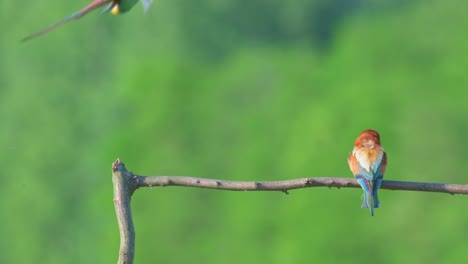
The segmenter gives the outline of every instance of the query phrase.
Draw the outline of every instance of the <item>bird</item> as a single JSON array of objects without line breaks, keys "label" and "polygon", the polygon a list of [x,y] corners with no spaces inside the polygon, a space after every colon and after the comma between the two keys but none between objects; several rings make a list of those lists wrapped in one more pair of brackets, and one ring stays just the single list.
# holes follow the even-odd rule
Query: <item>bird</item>
[{"label": "bird", "polygon": [[380,208],[380,202],[378,198],[378,190],[382,183],[387,164],[387,155],[381,145],[379,133],[375,130],[368,129],[363,131],[357,138],[354,143],[354,147],[348,158],[348,164],[352,173],[364,191],[362,208],[369,208],[372,217],[374,214],[374,208]]},{"label": "bird", "polygon": [[[22,39],[23,42],[33,39],[53,30],[58,27],[72,20],[78,19],[90,12],[94,10],[107,4],[107,6],[103,9],[102,13],[109,12],[114,15],[122,14],[130,10],[139,0],[94,0],[83,9],[55,23],[44,29],[30,35]],[[154,0],[140,0],[143,6],[144,12],[145,14]]]}]

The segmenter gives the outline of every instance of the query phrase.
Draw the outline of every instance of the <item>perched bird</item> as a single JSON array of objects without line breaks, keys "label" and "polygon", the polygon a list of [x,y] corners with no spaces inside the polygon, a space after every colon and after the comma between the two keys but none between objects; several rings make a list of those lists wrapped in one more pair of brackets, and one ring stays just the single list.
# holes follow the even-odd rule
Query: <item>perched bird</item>
[{"label": "perched bird", "polygon": [[[115,15],[127,12],[129,10],[139,1],[137,0],[95,0],[92,2],[82,10],[78,11],[56,23],[51,25],[43,30],[39,31],[24,38],[22,41],[27,41],[42,35],[68,22],[72,20],[78,19],[87,14],[87,13],[107,4],[107,5],[102,12],[110,12]],[[141,0],[145,13],[149,8],[152,3],[152,0]]]},{"label": "perched bird", "polygon": [[382,147],[380,141],[380,136],[378,132],[374,130],[365,130],[359,135],[355,141],[353,150],[348,157],[348,162],[350,169],[361,186],[364,191],[364,195],[363,199],[362,208],[369,208],[371,215],[374,216],[374,208],[379,208],[380,204],[377,192],[382,183],[387,163],[387,156]]}]

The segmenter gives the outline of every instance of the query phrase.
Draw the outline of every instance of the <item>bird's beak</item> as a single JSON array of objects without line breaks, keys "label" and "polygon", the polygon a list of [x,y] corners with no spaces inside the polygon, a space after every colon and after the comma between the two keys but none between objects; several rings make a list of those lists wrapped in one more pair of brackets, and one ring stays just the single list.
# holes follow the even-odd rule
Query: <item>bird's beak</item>
[{"label": "bird's beak", "polygon": [[374,142],[371,140],[367,140],[364,144],[364,146],[370,148],[374,147]]}]

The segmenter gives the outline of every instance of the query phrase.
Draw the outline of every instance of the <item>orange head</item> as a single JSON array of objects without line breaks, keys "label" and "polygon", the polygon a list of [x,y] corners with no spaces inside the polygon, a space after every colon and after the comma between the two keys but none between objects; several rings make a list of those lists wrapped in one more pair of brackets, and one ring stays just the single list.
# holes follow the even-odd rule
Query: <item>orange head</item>
[{"label": "orange head", "polygon": [[360,135],[359,135],[355,141],[354,146],[357,147],[376,148],[380,147],[380,136],[378,132],[374,130],[368,130],[363,131]]}]

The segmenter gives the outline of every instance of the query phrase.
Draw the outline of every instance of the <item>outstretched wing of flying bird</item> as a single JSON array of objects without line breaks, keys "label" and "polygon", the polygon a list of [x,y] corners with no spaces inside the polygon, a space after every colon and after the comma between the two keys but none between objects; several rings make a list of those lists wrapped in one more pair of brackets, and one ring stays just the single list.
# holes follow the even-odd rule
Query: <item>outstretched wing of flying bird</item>
[{"label": "outstretched wing of flying bird", "polygon": [[46,28],[42,30],[28,36],[22,39],[22,41],[27,41],[33,39],[53,30],[58,27],[72,20],[81,18],[83,16],[89,12],[94,10],[108,3],[114,1],[112,0],[95,0],[83,9],[69,16],[54,24],[53,24]]}]

